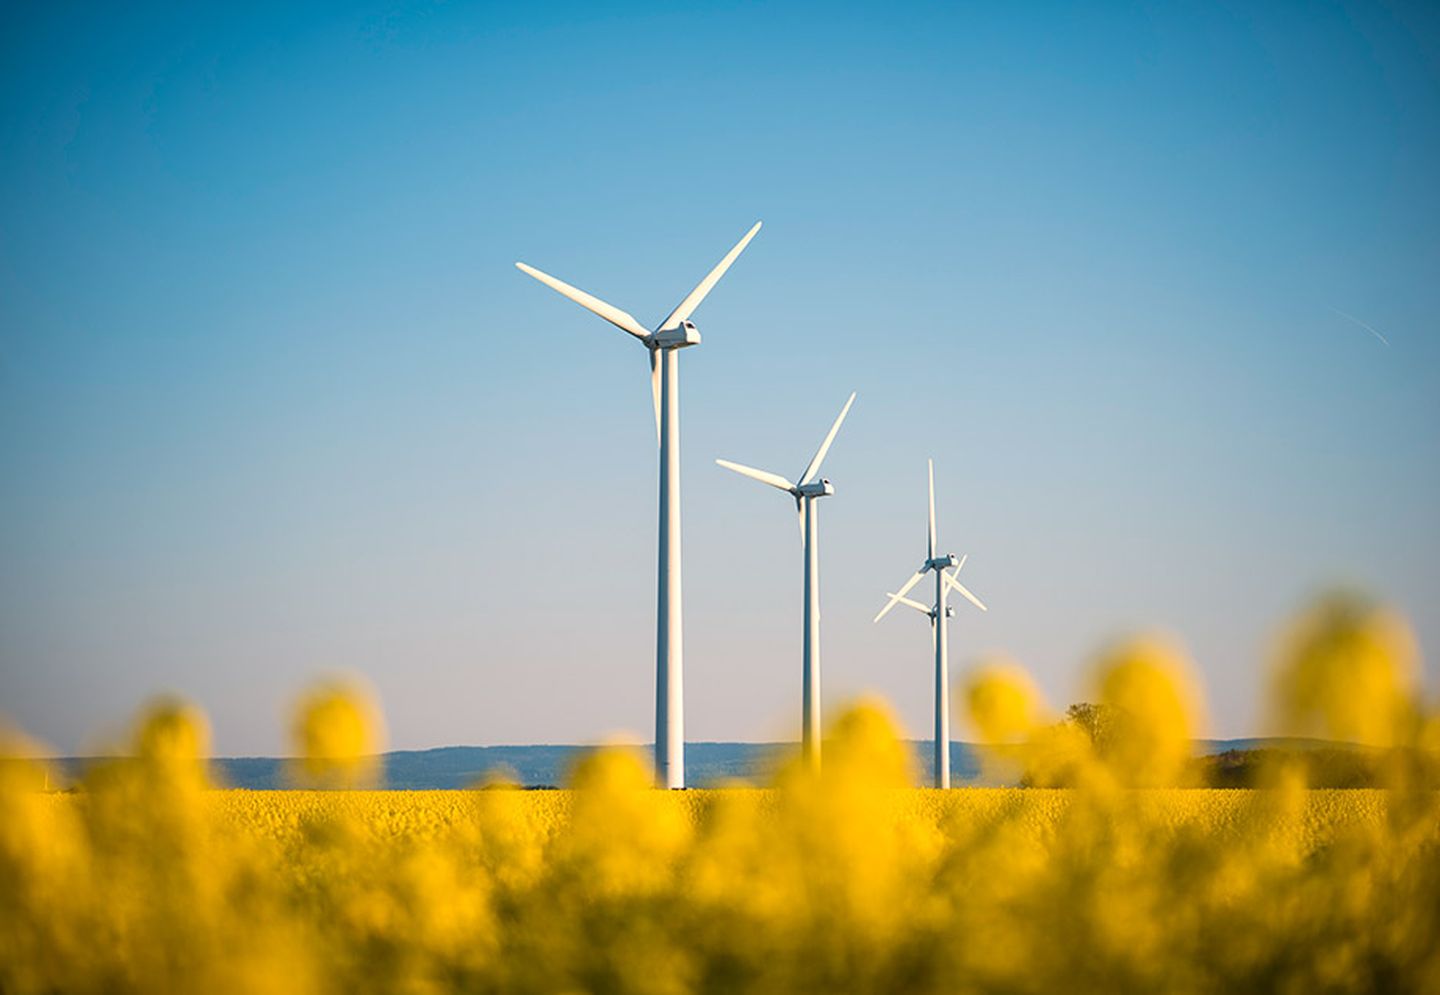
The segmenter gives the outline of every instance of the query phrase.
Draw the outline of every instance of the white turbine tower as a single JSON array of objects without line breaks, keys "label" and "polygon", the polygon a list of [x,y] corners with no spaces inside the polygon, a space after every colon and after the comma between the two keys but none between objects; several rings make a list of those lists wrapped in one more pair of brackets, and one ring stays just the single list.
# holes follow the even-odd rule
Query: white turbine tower
[{"label": "white turbine tower", "polygon": [[[935,706],[934,729],[935,787],[950,788],[950,750],[947,637],[946,620],[953,615],[953,610],[947,603],[948,592],[951,587],[982,611],[987,611],[986,606],[956,579],[965,562],[965,555],[958,559],[952,554],[937,555],[933,460],[929,460],[929,506],[927,540],[927,558],[918,571],[895,593],[887,595],[889,600],[873,620],[877,622],[897,604],[903,604],[928,616],[931,620],[935,667]],[[935,573],[935,602],[930,607],[905,596],[930,570]],[[953,566],[953,573],[945,572]]]},{"label": "white turbine tower", "polygon": [[653,331],[646,329],[630,314],[519,261],[516,267],[636,338],[648,350],[660,462],[659,485],[658,592],[656,660],[656,717],[655,750],[658,782],[669,788],[684,788],[683,659],[679,479],[679,449],[678,350],[701,343],[696,327],[688,319],[762,226],[758,221],[708,274]]},{"label": "white turbine tower", "polygon": [[795,498],[804,550],[804,607],[802,697],[802,751],[806,762],[818,770],[820,759],[820,711],[819,636],[820,632],[817,499],[834,494],[830,480],[818,476],[821,465],[856,397],[853,391],[814,456],[803,472],[798,483],[793,483],[783,476],[721,459],[715,460],[720,466],[787,492]]}]

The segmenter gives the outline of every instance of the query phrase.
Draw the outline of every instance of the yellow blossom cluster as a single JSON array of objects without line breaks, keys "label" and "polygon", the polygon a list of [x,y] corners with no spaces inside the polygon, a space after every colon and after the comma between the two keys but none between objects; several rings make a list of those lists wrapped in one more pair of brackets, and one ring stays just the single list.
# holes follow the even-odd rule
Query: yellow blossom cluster
[{"label": "yellow blossom cluster", "polygon": [[[1394,614],[1348,601],[1322,603],[1288,630],[1277,651],[1275,715],[1288,729],[1372,743],[1384,788],[1307,791],[1295,769],[1278,766],[1259,791],[1185,788],[1186,751],[1202,717],[1192,669],[1170,641],[1148,637],[1110,647],[1096,665],[1095,695],[1114,720],[1102,741],[1048,714],[1033,683],[1011,662],[977,668],[962,695],[973,726],[1031,788],[916,790],[910,754],[884,705],[862,701],[830,728],[820,775],[793,761],[766,786],[664,793],[636,752],[602,749],[579,763],[566,791],[524,791],[216,790],[208,777],[205,717],[184,702],[160,702],[139,719],[130,756],[94,766],[74,792],[47,791],[34,745],[10,733],[0,748],[0,930],[0,993],[876,992],[1223,992],[1440,991],[1440,800],[1434,792],[1440,724],[1418,695],[1414,642]],[[326,684],[305,697],[296,715],[297,779],[320,789],[365,782],[380,734],[374,701],[350,685]]]}]

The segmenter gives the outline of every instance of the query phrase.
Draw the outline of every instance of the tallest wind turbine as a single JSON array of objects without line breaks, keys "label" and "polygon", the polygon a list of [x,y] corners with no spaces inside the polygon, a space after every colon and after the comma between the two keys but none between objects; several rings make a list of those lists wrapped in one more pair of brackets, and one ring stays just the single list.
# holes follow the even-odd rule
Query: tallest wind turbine
[{"label": "tallest wind turbine", "polygon": [[519,269],[636,338],[649,352],[652,391],[660,456],[655,746],[657,777],[668,788],[684,788],[683,665],[679,484],[678,350],[701,343],[699,332],[689,318],[762,226],[758,221],[707,275],[653,331],[647,329],[630,314],[524,263],[515,263]]}]

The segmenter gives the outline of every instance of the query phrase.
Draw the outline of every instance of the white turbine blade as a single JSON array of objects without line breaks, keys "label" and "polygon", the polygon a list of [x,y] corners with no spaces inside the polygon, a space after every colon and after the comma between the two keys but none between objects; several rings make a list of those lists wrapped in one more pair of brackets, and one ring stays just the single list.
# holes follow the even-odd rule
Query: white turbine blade
[{"label": "white turbine blade", "polygon": [[936,539],[935,499],[934,492],[933,459],[929,459],[928,464],[929,486],[929,500],[927,546],[927,558],[933,559],[935,555]]},{"label": "white turbine blade", "polygon": [[955,575],[958,575],[968,559],[968,553],[962,555],[954,570]]},{"label": "white turbine blade", "polygon": [[516,262],[517,268],[618,327],[642,340],[648,340],[649,332],[632,315],[558,279],[521,262]]},{"label": "white turbine blade", "polygon": [[896,593],[888,595],[890,599],[872,621],[877,622],[887,614],[899,601],[905,595],[921,580],[926,572],[926,568],[922,568],[913,575]]},{"label": "white turbine blade", "polygon": [[928,616],[931,614],[931,609],[919,602],[907,597],[887,593],[887,597],[892,597],[896,599],[898,603],[908,606]]},{"label": "white turbine blade", "polygon": [[670,314],[659,327],[661,330],[676,327],[691,315],[748,244],[761,227],[761,222],[757,222],[749,231]]},{"label": "white turbine blade", "polygon": [[806,534],[806,505],[797,495],[796,500],[796,507],[798,519],[800,539],[803,546]]},{"label": "white turbine blade", "polygon": [[810,482],[818,473],[819,469],[843,422],[856,396],[853,391],[819,448],[807,467],[800,481],[801,486]]},{"label": "white turbine blade", "polygon": [[946,581],[952,588],[982,611],[988,611],[987,607],[972,593],[955,579],[953,575],[946,573],[944,576]]},{"label": "white turbine blade", "polygon": [[657,446],[660,444],[661,422],[661,386],[660,351],[652,347],[649,351],[650,373],[654,410]]},{"label": "white turbine blade", "polygon": [[757,469],[722,459],[716,459],[717,464],[740,474],[785,491],[794,493],[795,485],[780,475]]}]

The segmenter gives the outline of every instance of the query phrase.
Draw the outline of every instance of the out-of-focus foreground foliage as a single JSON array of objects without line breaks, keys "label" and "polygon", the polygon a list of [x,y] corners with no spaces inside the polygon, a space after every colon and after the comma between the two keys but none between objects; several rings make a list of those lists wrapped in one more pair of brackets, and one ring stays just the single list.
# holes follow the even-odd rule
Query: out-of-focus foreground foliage
[{"label": "out-of-focus foreground foliage", "polygon": [[[1116,720],[1102,752],[1074,723],[1055,720],[1013,663],[981,667],[965,690],[974,727],[995,743],[995,763],[1018,765],[1029,783],[1070,788],[915,791],[907,752],[883,706],[862,703],[831,728],[821,777],[787,766],[767,790],[656,792],[642,759],[622,749],[597,752],[576,768],[569,792],[211,791],[204,716],[180,702],[156,705],[138,724],[132,757],[95,768],[77,793],[46,793],[34,762],[0,764],[0,992],[946,992],[1440,991],[1440,808],[1432,789],[1440,726],[1417,696],[1415,650],[1401,621],[1353,602],[1328,602],[1298,621],[1278,650],[1276,719],[1297,732],[1362,740],[1384,752],[1385,790],[1307,791],[1298,769],[1279,764],[1257,792],[1180,789],[1200,711],[1189,668],[1173,646],[1149,638],[1113,647],[1097,665],[1095,692]],[[329,785],[363,779],[374,708],[330,684],[304,701],[293,728],[309,756],[296,775]],[[18,758],[27,746],[13,735],[0,752]]]}]

